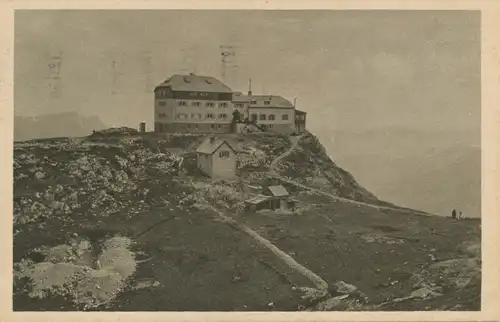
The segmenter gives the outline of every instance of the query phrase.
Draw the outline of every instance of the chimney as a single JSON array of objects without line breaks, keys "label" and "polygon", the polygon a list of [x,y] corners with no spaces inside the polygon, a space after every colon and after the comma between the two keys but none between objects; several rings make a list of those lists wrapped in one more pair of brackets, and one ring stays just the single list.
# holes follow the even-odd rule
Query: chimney
[{"label": "chimney", "polygon": [[251,90],[252,81],[250,77],[249,81],[249,85],[248,96],[251,96],[252,94],[252,88]]},{"label": "chimney", "polygon": [[209,141],[212,145],[215,141],[215,137],[213,136],[211,136],[209,140]]},{"label": "chimney", "polygon": [[294,96],[294,102],[293,105],[295,109],[296,106],[296,99]]}]

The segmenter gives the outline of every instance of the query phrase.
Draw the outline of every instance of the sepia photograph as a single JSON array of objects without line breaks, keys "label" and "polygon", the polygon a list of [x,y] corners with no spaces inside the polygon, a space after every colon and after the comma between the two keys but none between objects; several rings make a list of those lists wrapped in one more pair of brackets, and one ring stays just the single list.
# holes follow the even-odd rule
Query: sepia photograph
[{"label": "sepia photograph", "polygon": [[481,245],[481,10],[37,10],[33,9],[14,12],[13,155],[13,237],[12,298],[14,311],[175,311],[212,312],[425,311],[481,311],[482,268]]}]

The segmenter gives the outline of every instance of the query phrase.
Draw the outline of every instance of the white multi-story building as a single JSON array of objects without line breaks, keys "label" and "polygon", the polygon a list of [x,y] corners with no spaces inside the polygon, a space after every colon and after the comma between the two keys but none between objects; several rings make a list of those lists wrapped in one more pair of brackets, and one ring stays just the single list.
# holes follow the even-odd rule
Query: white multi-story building
[{"label": "white multi-story building", "polygon": [[249,93],[251,95],[233,95],[233,104],[239,104],[245,118],[261,127],[263,130],[271,132],[288,133],[294,132],[295,128],[295,110],[294,106],[291,102],[280,96],[274,95],[253,95]]},{"label": "white multi-story building", "polygon": [[229,87],[213,77],[201,76],[191,74],[187,75],[174,75],[161,84],[156,87],[154,91],[155,95],[155,132],[180,132],[223,133],[231,131],[232,114],[234,110],[232,102],[232,98],[233,92]]},{"label": "white multi-story building", "polygon": [[155,88],[155,132],[208,133],[228,133],[235,130],[235,115],[239,114],[239,121],[245,121],[255,123],[259,129],[266,131],[284,133],[291,133],[296,131],[296,124],[295,105],[281,96],[273,95],[253,95],[251,91],[246,94],[234,92],[226,85],[213,77],[190,74],[188,75],[174,75]]}]

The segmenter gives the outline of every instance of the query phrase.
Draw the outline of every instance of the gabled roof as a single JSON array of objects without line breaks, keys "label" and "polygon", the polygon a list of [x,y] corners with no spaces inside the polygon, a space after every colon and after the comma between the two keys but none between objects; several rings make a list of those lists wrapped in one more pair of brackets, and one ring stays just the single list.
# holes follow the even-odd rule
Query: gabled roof
[{"label": "gabled roof", "polygon": [[196,150],[196,153],[207,154],[211,155],[212,154],[216,152],[223,144],[227,144],[231,150],[235,153],[237,153],[236,152],[232,146],[224,139],[213,138],[213,140],[212,141],[210,137],[203,141],[200,145]]},{"label": "gabled roof", "polygon": [[174,91],[184,91],[207,92],[228,93],[232,93],[232,90],[226,85],[214,77],[191,74],[186,75],[175,74],[156,87],[170,87]]},{"label": "gabled roof", "polygon": [[284,187],[281,185],[278,185],[274,186],[269,186],[268,188],[271,193],[276,197],[288,196],[289,194],[285,187]]}]

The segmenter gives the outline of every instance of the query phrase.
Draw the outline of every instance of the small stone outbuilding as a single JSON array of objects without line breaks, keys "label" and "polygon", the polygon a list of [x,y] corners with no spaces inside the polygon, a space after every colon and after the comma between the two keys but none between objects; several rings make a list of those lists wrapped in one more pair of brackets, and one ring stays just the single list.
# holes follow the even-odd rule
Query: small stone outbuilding
[{"label": "small stone outbuilding", "polygon": [[237,153],[230,143],[224,139],[218,139],[212,136],[203,141],[196,151],[198,168],[204,173],[209,176],[216,179],[234,179],[236,175]]}]

